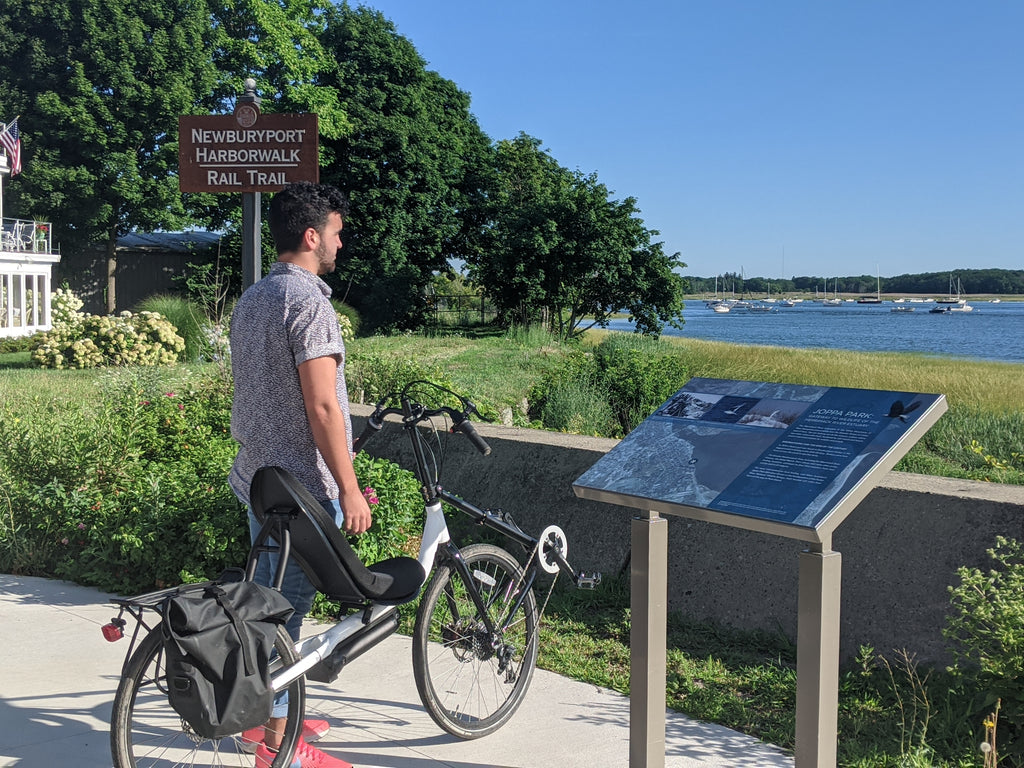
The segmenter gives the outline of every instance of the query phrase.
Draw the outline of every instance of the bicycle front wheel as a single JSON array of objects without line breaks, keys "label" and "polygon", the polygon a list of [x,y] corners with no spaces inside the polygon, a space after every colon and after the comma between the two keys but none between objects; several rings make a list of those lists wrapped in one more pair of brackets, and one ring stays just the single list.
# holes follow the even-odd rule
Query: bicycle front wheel
[{"label": "bicycle front wheel", "polygon": [[[111,727],[111,750],[115,768],[228,767],[253,768],[256,744],[244,742],[240,734],[217,739],[203,738],[193,731],[170,705],[167,694],[167,677],[161,625],[157,625],[141,642],[130,658],[123,672],[113,704]],[[271,768],[288,767],[302,725],[304,705],[304,679],[300,677],[288,686],[288,717],[280,751]],[[276,659],[271,664],[271,673],[298,660],[291,640],[284,628],[279,626],[275,643]]]},{"label": "bicycle front wheel", "polygon": [[[480,738],[498,729],[512,717],[524,698],[532,678],[538,652],[537,605],[532,589],[524,591],[521,567],[509,553],[492,545],[474,544],[460,551],[473,583],[467,584],[453,563],[440,564],[424,592],[416,617],[413,639],[413,670],[418,693],[431,718],[444,730],[462,739]],[[471,594],[478,593],[484,611],[480,611]]]}]

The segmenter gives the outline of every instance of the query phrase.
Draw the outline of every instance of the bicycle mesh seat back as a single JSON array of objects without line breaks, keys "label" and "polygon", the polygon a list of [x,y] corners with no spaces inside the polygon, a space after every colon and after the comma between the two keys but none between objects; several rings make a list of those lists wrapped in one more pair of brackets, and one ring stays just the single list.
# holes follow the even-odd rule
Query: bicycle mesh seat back
[{"label": "bicycle mesh seat back", "polygon": [[370,601],[399,604],[415,598],[425,578],[423,569],[416,559],[408,557],[392,558],[367,566],[360,560],[332,518],[315,498],[286,470],[279,467],[263,467],[254,474],[250,490],[250,501],[255,517],[264,526],[269,512],[292,513],[288,523],[291,536],[291,556],[299,563],[314,586],[330,598],[345,604],[360,604]]}]

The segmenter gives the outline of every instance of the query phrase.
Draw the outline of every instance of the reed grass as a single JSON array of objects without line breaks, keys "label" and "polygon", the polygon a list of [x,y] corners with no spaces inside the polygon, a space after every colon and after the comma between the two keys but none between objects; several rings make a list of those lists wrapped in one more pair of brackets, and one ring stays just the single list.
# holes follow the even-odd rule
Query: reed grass
[{"label": "reed grass", "polygon": [[831,349],[805,349],[735,344],[673,337],[662,338],[678,347],[692,375],[720,378],[943,394],[951,407],[964,406],[983,411],[1024,411],[1021,382],[1024,377],[1024,365],[940,357],[909,353],[861,352]]},{"label": "reed grass", "polygon": [[[943,394],[951,407],[983,412],[1024,412],[1024,365],[931,356],[911,353],[859,352],[831,349],[805,349],[737,344],[663,336],[663,340],[677,348],[692,376]],[[451,378],[477,397],[488,391],[495,400],[506,400],[510,404],[528,395],[539,373],[554,368],[571,347],[553,340],[549,335],[531,331],[529,335],[474,339],[458,337],[431,338],[413,335],[358,339],[350,343],[351,349],[414,358],[423,363],[443,366]],[[594,347],[608,331],[589,331],[583,343]]]}]

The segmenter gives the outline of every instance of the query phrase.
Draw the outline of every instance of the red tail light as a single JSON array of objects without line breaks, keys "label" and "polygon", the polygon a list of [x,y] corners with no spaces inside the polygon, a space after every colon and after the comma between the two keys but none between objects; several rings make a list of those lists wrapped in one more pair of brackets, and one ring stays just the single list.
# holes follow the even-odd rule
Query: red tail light
[{"label": "red tail light", "polygon": [[114,642],[124,637],[123,626],[113,622],[102,626],[102,633],[105,639],[109,642]]}]

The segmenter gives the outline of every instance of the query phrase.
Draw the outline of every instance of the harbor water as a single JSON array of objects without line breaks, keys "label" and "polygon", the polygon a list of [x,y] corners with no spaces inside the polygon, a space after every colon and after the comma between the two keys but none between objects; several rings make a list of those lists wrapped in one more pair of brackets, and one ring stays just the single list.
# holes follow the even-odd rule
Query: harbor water
[{"label": "harbor water", "polygon": [[[819,302],[803,301],[789,307],[770,303],[771,311],[752,311],[737,307],[726,313],[715,312],[703,301],[685,301],[683,329],[665,328],[662,335],[744,344],[805,348],[831,348],[861,351],[907,352],[955,358],[1024,363],[1024,302],[1006,301],[997,303],[970,301],[972,311],[933,313],[934,302],[862,304],[844,302],[838,306],[826,306]],[[632,324],[624,319],[615,319],[608,325],[611,330],[632,330]]]}]

